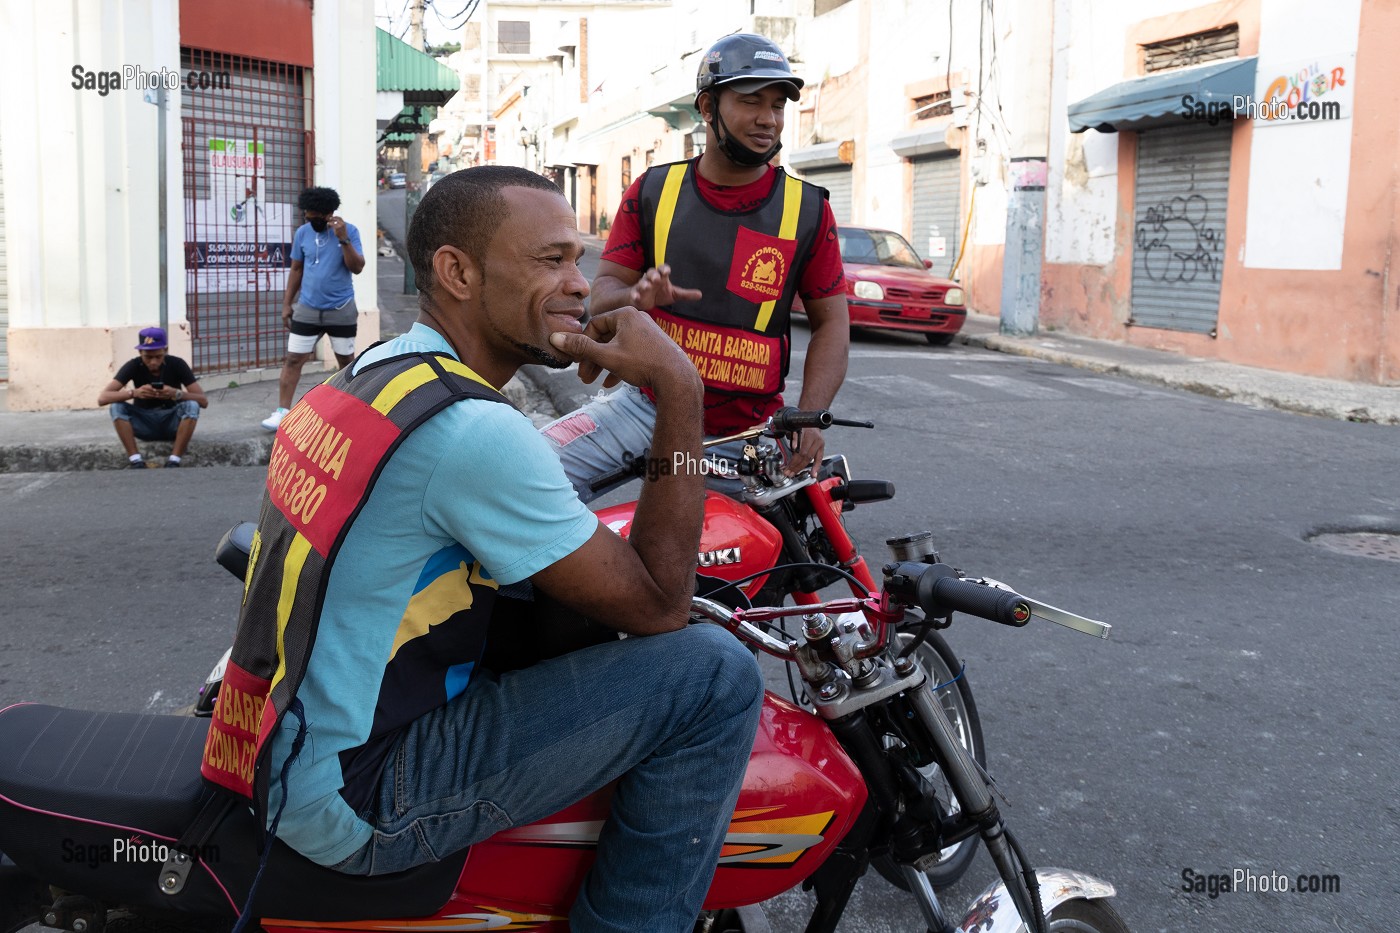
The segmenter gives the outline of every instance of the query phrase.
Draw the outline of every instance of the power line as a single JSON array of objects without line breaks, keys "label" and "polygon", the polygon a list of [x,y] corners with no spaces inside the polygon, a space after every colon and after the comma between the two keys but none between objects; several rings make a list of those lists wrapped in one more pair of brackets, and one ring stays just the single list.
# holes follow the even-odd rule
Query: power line
[{"label": "power line", "polygon": [[[471,19],[480,3],[480,0],[468,0],[462,9],[444,19],[443,15],[434,3],[429,0],[428,6],[433,9],[434,14],[445,29],[452,31],[460,29]],[[454,24],[448,21],[456,19],[461,16],[461,22]]]}]

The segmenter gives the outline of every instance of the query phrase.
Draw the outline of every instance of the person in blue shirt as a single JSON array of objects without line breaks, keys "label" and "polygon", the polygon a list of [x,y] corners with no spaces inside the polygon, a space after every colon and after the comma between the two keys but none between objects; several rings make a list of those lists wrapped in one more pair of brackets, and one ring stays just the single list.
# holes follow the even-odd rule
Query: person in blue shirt
[{"label": "person in blue shirt", "polygon": [[[583,250],[573,209],[553,182],[518,167],[482,166],[446,175],[423,197],[406,239],[420,290],[420,315],[409,332],[368,350],[330,383],[307,394],[280,427],[230,671],[245,646],[278,646],[260,664],[281,683],[294,683],[294,702],[266,737],[267,815],[280,840],[315,863],[352,875],[382,875],[440,859],[510,827],[531,824],[612,783],[611,817],[598,830],[596,858],[572,906],[568,927],[576,933],[690,933],[713,877],[750,755],[763,699],[763,677],[749,649],[716,624],[688,624],[703,512],[703,475],[669,469],[645,478],[630,534],[624,540],[583,505],[543,436],[497,392],[524,363],[579,367],[580,378],[647,387],[657,398],[652,452],[666,460],[701,457],[702,382],[689,358],[648,315],[630,306],[585,318],[589,286],[578,266]],[[515,670],[488,665],[482,615],[527,639],[540,634],[537,616],[495,615],[502,602],[534,593],[627,635]],[[412,399],[414,370],[391,369],[423,353],[445,380],[451,372],[482,389],[421,417],[385,454],[362,444]],[[347,460],[305,460],[309,423],[335,435]],[[332,513],[340,515],[334,555],[311,558],[302,543],[327,532]],[[280,478],[304,473],[321,498],[289,496]],[[376,478],[353,496],[342,488],[367,470]],[[324,573],[301,570],[325,558]],[[315,605],[315,615],[284,607]]]},{"label": "person in blue shirt", "polygon": [[301,192],[297,203],[307,221],[294,233],[291,254],[292,263],[283,298],[282,320],[289,333],[287,353],[279,379],[279,406],[261,425],[274,432],[291,406],[303,367],[323,334],[328,336],[339,366],[348,366],[354,355],[354,340],[357,330],[358,310],[355,303],[352,275],[363,271],[365,260],[358,229],[335,214],[341,200],[334,188],[310,187]]}]

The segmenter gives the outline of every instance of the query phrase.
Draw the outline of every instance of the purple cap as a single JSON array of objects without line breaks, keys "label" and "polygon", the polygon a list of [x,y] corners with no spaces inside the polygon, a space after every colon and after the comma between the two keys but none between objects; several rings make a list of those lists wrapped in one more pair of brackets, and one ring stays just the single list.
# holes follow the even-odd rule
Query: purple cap
[{"label": "purple cap", "polygon": [[167,332],[161,327],[149,327],[142,329],[139,333],[138,343],[134,349],[141,350],[162,350],[167,348]]}]

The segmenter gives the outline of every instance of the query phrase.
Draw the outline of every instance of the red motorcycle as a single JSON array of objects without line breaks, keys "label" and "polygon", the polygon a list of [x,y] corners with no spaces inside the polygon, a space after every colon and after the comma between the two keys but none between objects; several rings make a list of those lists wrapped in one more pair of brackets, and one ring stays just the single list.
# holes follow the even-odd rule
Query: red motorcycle
[{"label": "red motorcycle", "polygon": [[[854,478],[845,455],[827,456],[816,472],[804,471],[795,477],[786,476],[783,438],[805,428],[855,427],[874,428],[871,422],[836,419],[828,410],[803,411],[784,406],[762,424],[738,433],[705,441],[706,449],[739,441],[746,442],[736,472],[744,487],[738,498],[707,490],[699,551],[698,593],[730,606],[781,605],[788,601],[809,606],[821,603],[820,590],[844,581],[854,596],[864,597],[879,588],[846,527],[844,515],[860,505],[894,498],[895,484],[886,480]],[[913,653],[938,686],[935,694],[961,743],[981,765],[985,763],[983,737],[975,701],[959,660],[936,629],[946,626],[947,620],[926,621],[912,610],[896,623],[903,649]],[[963,876],[976,854],[976,837],[951,843],[936,858],[923,860],[928,880],[937,888],[949,887]],[[600,521],[625,538],[629,534],[637,503],[633,501],[596,510]],[[643,472],[644,456],[591,480],[590,485],[596,493]],[[889,857],[876,856],[872,865],[889,883],[908,891],[908,882]],[[924,771],[945,809],[959,806],[945,779],[932,768]],[[810,697],[797,686],[788,667],[790,694],[794,703],[809,709]]]},{"label": "red motorcycle", "polygon": [[[830,424],[830,414],[784,412],[744,435],[745,504],[710,494],[701,546],[707,594],[693,600],[693,619],[720,623],[751,646],[781,659],[802,679],[793,703],[768,694],[749,768],[697,932],[755,933],[768,927],[756,905],[802,883],[817,893],[809,933],[835,930],[858,880],[871,864],[914,896],[931,931],[954,931],[933,889],[963,872],[982,838],[1003,879],[974,901],[957,930],[975,933],[1069,929],[1115,933],[1127,930],[1107,902],[1113,886],[1081,873],[1056,869],[1032,870],[997,813],[980,761],[981,735],[960,666],[937,632],[957,610],[1019,627],[1035,615],[1102,637],[1109,627],[1019,596],[992,580],[971,581],[938,560],[928,533],[893,539],[880,593],[844,528],[842,510],[893,495],[891,484],[852,479],[843,458],[830,458],[816,476],[785,477],[775,438],[806,423]],[[247,900],[258,862],[260,833],[250,812],[214,796],[198,778],[206,724],[199,717],[105,714],[23,704],[0,710],[0,742],[14,751],[0,763],[0,933],[10,933],[33,921],[75,933],[101,933],[106,923],[162,922],[169,930],[229,925]],[[269,931],[561,930],[610,806],[607,787],[542,822],[509,830],[450,858],[396,875],[361,878],[326,870],[276,842],[250,913]],[[245,523],[221,542],[220,562],[242,579],[252,529]],[[600,510],[602,520],[626,535],[633,505]],[[853,596],[823,603],[815,591],[844,576]],[[221,675],[217,667],[200,703],[210,706]],[[788,595],[798,606],[752,609],[748,601],[780,603]]]},{"label": "red motorcycle", "polygon": [[[754,933],[767,927],[754,906],[802,883],[815,891],[817,903],[807,931],[835,931],[853,889],[873,858],[887,857],[896,865],[931,931],[1125,933],[1126,928],[1106,900],[1115,892],[1108,882],[1064,869],[1034,869],[999,815],[987,775],[960,741],[918,653],[895,637],[909,607],[933,620],[957,611],[1020,627],[1036,616],[1103,637],[1109,626],[1028,599],[991,580],[971,580],[934,558],[924,538],[898,540],[879,594],[793,607],[732,609],[705,596],[693,599],[693,620],[721,624],[747,643],[796,667],[814,702],[811,712],[769,694],[751,760],[697,932]],[[206,723],[195,717],[100,713],[21,703],[0,711],[0,743],[12,750],[0,762],[0,931],[10,933],[34,921],[76,933],[100,933],[108,923],[135,929],[149,922],[168,930],[226,928],[246,902],[257,867],[259,830],[249,809],[208,791],[198,776]],[[449,858],[394,875],[354,877],[323,868],[276,842],[249,913],[270,933],[321,931],[548,931],[560,933],[610,807],[607,787],[543,821],[506,831]],[[951,843],[980,836],[1003,879],[976,899],[955,929],[923,871]],[[958,807],[946,808],[924,776],[930,768],[945,776]],[[797,638],[782,635],[783,620],[799,621]]]}]

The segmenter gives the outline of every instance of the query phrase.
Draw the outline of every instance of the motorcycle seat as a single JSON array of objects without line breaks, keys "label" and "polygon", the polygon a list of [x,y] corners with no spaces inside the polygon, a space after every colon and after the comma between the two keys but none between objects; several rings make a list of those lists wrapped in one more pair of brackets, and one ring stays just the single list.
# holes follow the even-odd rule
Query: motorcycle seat
[{"label": "motorcycle seat", "polygon": [[[235,806],[200,849],[200,861],[177,896],[162,894],[157,883],[168,851],[184,834],[213,792],[201,780],[199,767],[209,720],[179,716],[81,711],[33,703],[0,708],[0,747],[11,750],[0,758],[0,850],[22,870],[46,883],[114,905],[145,907],[231,917],[243,906],[258,866],[260,835],[250,806]],[[330,921],[421,917],[435,913],[450,899],[468,852],[401,873],[365,878],[342,874],[309,861],[282,843],[276,841],[254,907],[258,917]]]}]

